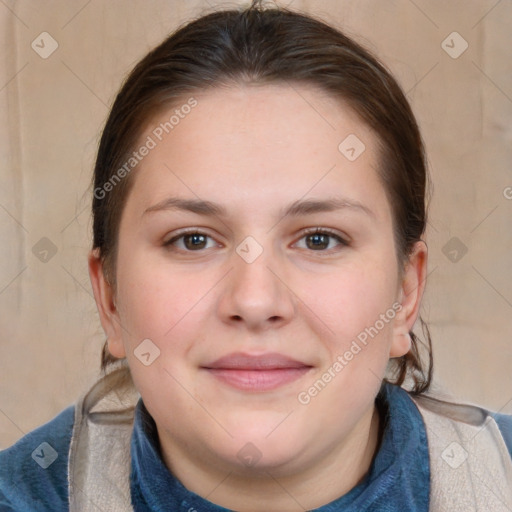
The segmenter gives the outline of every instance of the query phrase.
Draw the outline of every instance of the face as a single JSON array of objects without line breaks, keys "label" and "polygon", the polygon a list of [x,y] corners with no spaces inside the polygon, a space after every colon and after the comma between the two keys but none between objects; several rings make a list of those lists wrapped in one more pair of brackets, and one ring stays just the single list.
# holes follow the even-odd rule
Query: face
[{"label": "face", "polygon": [[258,459],[258,467],[291,472],[313,464],[356,435],[362,422],[368,422],[389,358],[402,355],[409,349],[408,333],[416,317],[421,290],[421,265],[414,262],[400,275],[395,250],[391,209],[377,171],[379,163],[376,137],[347,106],[308,86],[262,86],[220,89],[193,96],[198,104],[159,140],[153,131],[170,118],[175,108],[152,120],[140,143],[152,138],[156,144],[137,166],[120,224],[115,297],[90,257],[91,274],[110,350],[116,357],[126,357],[137,388],[156,423],[164,452],[184,450],[189,458],[224,469],[250,471],[244,465],[248,456]]}]

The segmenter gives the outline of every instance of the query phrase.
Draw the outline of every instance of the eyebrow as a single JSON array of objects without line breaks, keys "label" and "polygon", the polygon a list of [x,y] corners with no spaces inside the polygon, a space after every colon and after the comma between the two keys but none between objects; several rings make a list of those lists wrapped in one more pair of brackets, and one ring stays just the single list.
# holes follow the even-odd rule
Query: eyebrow
[{"label": "eyebrow", "polygon": [[329,212],[343,209],[347,209],[367,214],[371,217],[376,218],[374,212],[360,202],[339,197],[335,197],[323,200],[298,200],[293,203],[284,210],[284,215],[297,216],[325,212]]},{"label": "eyebrow", "polygon": [[[327,198],[329,199],[319,200],[310,199],[306,200],[298,200],[292,203],[280,212],[282,217],[289,216],[298,216],[324,212],[329,212],[343,209],[347,209],[363,213],[373,218],[376,218],[375,213],[366,206],[359,202],[340,197]],[[219,204],[204,200],[198,199],[186,199],[175,197],[170,197],[146,209],[143,214],[169,210],[182,210],[206,216],[226,216],[227,212],[226,208]]]}]

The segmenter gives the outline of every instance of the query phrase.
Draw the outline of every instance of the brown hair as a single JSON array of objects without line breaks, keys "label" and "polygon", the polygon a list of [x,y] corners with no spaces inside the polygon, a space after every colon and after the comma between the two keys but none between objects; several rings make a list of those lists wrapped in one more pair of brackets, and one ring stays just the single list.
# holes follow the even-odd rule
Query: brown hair
[{"label": "brown hair", "polygon": [[[122,212],[134,177],[127,175],[106,193],[104,186],[128,159],[143,129],[156,113],[198,91],[236,83],[302,83],[316,86],[334,97],[345,101],[378,136],[381,154],[379,173],[392,209],[397,258],[400,268],[410,255],[414,245],[423,235],[426,225],[426,207],[425,200],[428,177],[423,144],[416,121],[404,94],[391,74],[368,51],[338,30],[309,16],[285,9],[261,7],[261,2],[254,1],[250,8],[239,10],[225,10],[204,16],[182,27],[142,59],[129,75],[116,98],[101,137],[94,173],[93,226],[93,247],[99,249],[106,277],[115,289],[115,267],[118,233]],[[423,366],[418,337],[411,332],[412,347],[407,355],[391,361],[395,384],[402,385],[408,377],[412,379],[412,393],[419,394],[429,389],[432,376],[432,348],[428,326],[421,320],[426,339],[427,367]],[[102,370],[117,360],[111,356],[105,344],[102,355]]]}]

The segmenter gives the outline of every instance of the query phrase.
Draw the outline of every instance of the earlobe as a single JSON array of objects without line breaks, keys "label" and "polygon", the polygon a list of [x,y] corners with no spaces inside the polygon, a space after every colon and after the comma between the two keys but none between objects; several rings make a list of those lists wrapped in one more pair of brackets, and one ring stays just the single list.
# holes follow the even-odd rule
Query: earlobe
[{"label": "earlobe", "polygon": [[108,352],[113,356],[120,359],[125,357],[126,355],[123,343],[122,344],[122,339],[118,338],[113,339],[108,337],[106,341],[107,342]]},{"label": "earlobe", "polygon": [[412,340],[409,332],[395,333],[389,355],[390,358],[396,358],[401,357],[408,353],[411,348]]},{"label": "earlobe", "polygon": [[109,352],[115,357],[121,358],[126,356],[122,339],[122,331],[118,311],[115,304],[113,290],[111,285],[105,277],[102,261],[98,249],[94,249],[89,253],[88,262],[89,274],[97,307],[99,314],[102,326],[107,336],[108,348]]}]

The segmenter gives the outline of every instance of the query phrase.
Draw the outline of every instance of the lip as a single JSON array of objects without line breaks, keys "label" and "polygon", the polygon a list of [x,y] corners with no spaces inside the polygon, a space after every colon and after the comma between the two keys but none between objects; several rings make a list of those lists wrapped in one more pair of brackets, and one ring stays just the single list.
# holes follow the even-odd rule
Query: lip
[{"label": "lip", "polygon": [[214,377],[229,386],[246,391],[267,391],[279,388],[298,379],[308,372],[312,366],[279,353],[268,353],[257,355],[242,353],[233,353],[200,367]]}]

